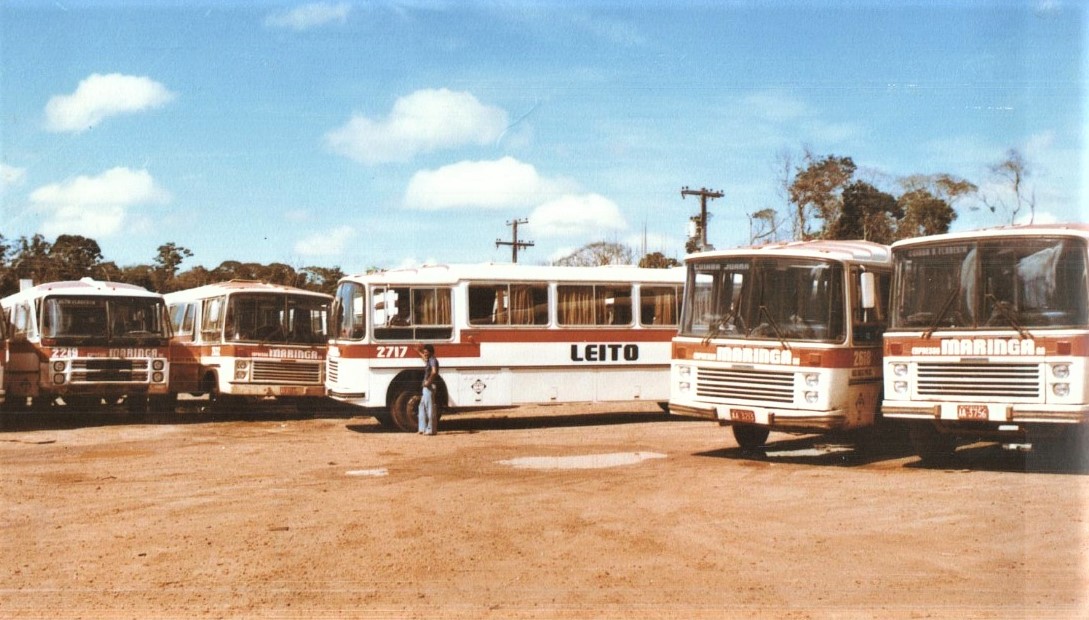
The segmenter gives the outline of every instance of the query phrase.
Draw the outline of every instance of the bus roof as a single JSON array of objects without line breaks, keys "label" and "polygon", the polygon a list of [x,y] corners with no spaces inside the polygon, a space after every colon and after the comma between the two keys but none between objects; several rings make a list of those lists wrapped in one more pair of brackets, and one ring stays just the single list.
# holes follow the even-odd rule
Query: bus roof
[{"label": "bus roof", "polygon": [[88,277],[72,281],[59,281],[42,284],[25,289],[4,298],[0,302],[6,304],[25,299],[31,299],[51,294],[59,294],[77,296],[113,296],[136,297],[163,298],[160,294],[136,285],[126,283],[98,281]]},{"label": "bus roof", "polygon": [[686,257],[686,261],[720,258],[761,256],[770,255],[804,258],[829,259],[868,265],[891,265],[890,246],[867,241],[855,240],[813,240],[811,241],[793,241],[724,250],[712,250],[695,253]]},{"label": "bus roof", "polygon": [[586,267],[522,265],[514,263],[483,263],[475,264],[427,265],[414,268],[396,269],[344,277],[341,281],[390,285],[452,284],[464,281],[535,282],[632,282],[682,284],[684,279],[684,271],[682,267],[660,269],[621,265],[591,266]]},{"label": "bus roof", "polygon": [[271,283],[256,280],[232,279],[232,280],[215,283],[169,293],[164,296],[168,303],[184,300],[200,299],[241,292],[252,293],[287,294],[306,295],[331,300],[332,296],[327,294],[291,286]]},{"label": "bus roof", "polygon": [[1079,223],[1067,223],[1063,224],[1036,224],[1003,226],[969,231],[941,234],[907,239],[895,242],[892,246],[894,250],[900,247],[931,243],[952,242],[990,238],[998,238],[1016,236],[1071,236],[1085,238],[1089,238],[1089,224]]}]

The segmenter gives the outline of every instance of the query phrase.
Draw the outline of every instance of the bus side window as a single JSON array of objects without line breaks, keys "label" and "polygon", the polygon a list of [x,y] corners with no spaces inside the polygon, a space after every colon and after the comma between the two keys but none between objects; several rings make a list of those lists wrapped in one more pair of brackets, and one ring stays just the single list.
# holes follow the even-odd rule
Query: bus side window
[{"label": "bus side window", "polygon": [[505,316],[506,290],[506,285],[468,285],[469,325],[485,325],[506,324],[505,320],[501,321],[498,319]]},{"label": "bus side window", "polygon": [[677,323],[679,294],[675,287],[642,286],[640,298],[640,320],[642,325],[649,326],[675,326]]},{"label": "bus side window", "polygon": [[218,342],[222,340],[222,335],[224,316],[224,303],[225,299],[221,297],[204,300],[202,313],[201,332],[202,340],[206,342]]}]

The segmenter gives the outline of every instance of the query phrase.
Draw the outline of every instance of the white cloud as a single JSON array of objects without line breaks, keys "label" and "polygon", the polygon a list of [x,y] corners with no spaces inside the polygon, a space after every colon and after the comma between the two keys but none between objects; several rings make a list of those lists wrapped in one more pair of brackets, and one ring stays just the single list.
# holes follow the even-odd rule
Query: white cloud
[{"label": "white cloud", "polygon": [[351,10],[351,5],[347,3],[336,3],[319,2],[302,5],[289,10],[280,11],[269,15],[265,20],[265,24],[270,27],[285,28],[301,31],[325,25],[334,22],[345,23]]},{"label": "white cloud", "polygon": [[532,234],[542,237],[563,237],[578,236],[605,231],[617,231],[626,229],[627,225],[617,205],[612,201],[598,194],[590,194],[576,195],[568,194],[547,202],[536,208],[529,217],[529,228]]},{"label": "white cloud", "polygon": [[51,98],[45,107],[46,127],[51,132],[82,132],[95,126],[108,117],[161,107],[175,98],[175,94],[166,89],[163,85],[146,77],[112,74],[93,74],[80,82],[76,90],[70,95],[58,95]]},{"label": "white cloud", "polygon": [[94,177],[83,176],[38,188],[30,194],[30,201],[36,210],[46,214],[42,232],[48,236],[63,234],[82,234],[88,236],[108,236],[120,231],[127,221],[130,209],[144,205],[168,203],[172,197],[159,186],[147,171],[116,167]]},{"label": "white cloud", "polygon": [[321,232],[310,235],[298,241],[294,246],[294,251],[297,255],[310,257],[319,256],[335,256],[343,254],[349,242],[357,236],[357,232],[352,226],[341,226],[329,231]]},{"label": "white cloud", "polygon": [[407,161],[417,154],[470,145],[484,145],[496,141],[508,125],[508,115],[505,110],[483,104],[468,92],[455,92],[445,89],[431,89],[417,91],[396,101],[388,117],[378,120],[356,115],[343,126],[325,134],[326,144],[335,152],[367,165]]},{"label": "white cloud", "polygon": [[531,206],[565,191],[571,191],[574,184],[542,177],[533,166],[508,157],[491,161],[463,161],[436,169],[419,171],[411,179],[405,193],[404,203],[407,207],[428,210],[456,208],[484,208],[493,209]]},{"label": "white cloud", "polygon": [[26,169],[9,165],[0,162],[0,191],[20,185],[25,180],[26,174]]}]

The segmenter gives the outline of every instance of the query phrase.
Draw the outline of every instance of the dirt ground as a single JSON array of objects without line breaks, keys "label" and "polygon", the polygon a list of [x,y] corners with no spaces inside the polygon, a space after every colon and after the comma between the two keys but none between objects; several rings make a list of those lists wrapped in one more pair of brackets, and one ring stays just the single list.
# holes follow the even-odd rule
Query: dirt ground
[{"label": "dirt ground", "polygon": [[192,410],[137,424],[120,412],[10,415],[0,433],[0,618],[347,618],[566,618],[879,617],[1089,618],[1089,475],[1064,455],[1009,452],[989,443],[961,447],[954,467],[923,468],[896,431],[883,432],[879,449],[860,455],[836,437],[772,435],[767,454],[742,454],[727,431],[710,422],[665,416],[651,405],[532,407],[446,417],[436,438],[386,431],[368,417],[330,410],[304,416],[272,406],[218,419]]}]

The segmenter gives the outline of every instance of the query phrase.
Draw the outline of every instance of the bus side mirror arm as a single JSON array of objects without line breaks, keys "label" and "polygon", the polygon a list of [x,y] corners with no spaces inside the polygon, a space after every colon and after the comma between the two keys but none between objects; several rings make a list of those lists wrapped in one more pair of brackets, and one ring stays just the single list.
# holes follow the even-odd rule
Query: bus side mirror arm
[{"label": "bus side mirror arm", "polygon": [[874,273],[866,271],[860,274],[860,282],[861,304],[863,308],[868,310],[876,308],[876,285]]}]

